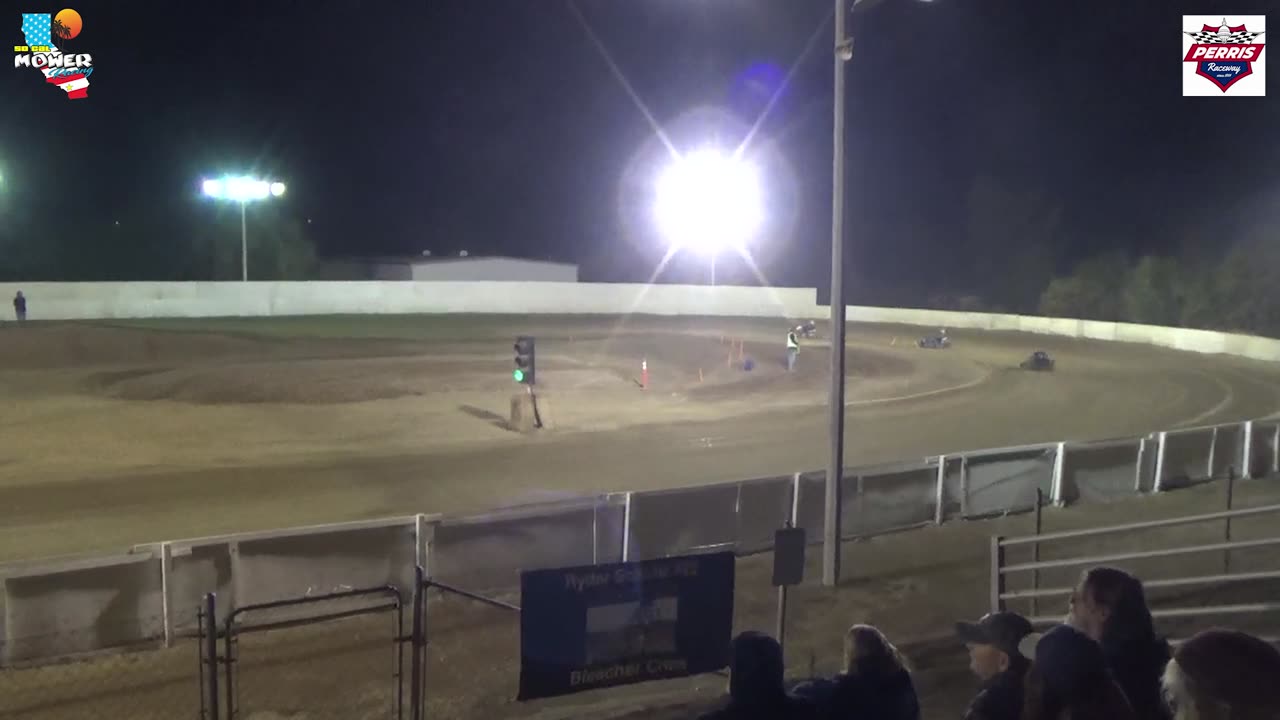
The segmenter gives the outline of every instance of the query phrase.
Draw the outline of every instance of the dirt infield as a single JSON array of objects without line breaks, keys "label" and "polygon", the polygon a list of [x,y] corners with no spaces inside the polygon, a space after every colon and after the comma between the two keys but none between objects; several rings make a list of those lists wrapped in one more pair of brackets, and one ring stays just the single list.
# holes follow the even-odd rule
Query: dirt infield
[{"label": "dirt infield", "polygon": [[[0,325],[0,392],[7,408],[0,418],[0,560],[109,549],[164,539],[421,512],[467,512],[578,493],[665,487],[791,473],[824,465],[828,345],[821,338],[804,342],[796,373],[783,370],[785,322],[735,318],[370,316]],[[943,351],[916,348],[919,329],[851,325],[849,346],[847,456],[854,465],[906,459],[932,453],[1033,442],[1131,435],[1182,424],[1254,418],[1280,409],[1277,368],[1262,364],[1143,347],[1001,333],[953,332],[954,347]],[[538,336],[539,384],[552,428],[530,437],[507,430],[513,338],[521,333]],[[1015,368],[1032,349],[1048,349],[1058,358],[1058,373],[1035,375]],[[639,387],[641,360],[649,365],[649,388]]]}]

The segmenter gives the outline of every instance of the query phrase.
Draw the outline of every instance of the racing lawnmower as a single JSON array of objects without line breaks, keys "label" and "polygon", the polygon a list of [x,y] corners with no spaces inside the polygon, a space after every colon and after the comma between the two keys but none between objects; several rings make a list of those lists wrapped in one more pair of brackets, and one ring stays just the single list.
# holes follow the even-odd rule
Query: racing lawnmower
[{"label": "racing lawnmower", "polygon": [[809,320],[792,328],[791,332],[796,333],[798,337],[811,338],[816,337],[817,333],[816,328],[816,322]]},{"label": "racing lawnmower", "polygon": [[948,336],[944,334],[922,337],[917,343],[920,348],[933,349],[942,349],[950,347],[950,340]]},{"label": "racing lawnmower", "polygon": [[1035,371],[1053,371],[1055,366],[1054,360],[1044,351],[1035,351],[1026,359],[1020,363],[1020,369]]}]

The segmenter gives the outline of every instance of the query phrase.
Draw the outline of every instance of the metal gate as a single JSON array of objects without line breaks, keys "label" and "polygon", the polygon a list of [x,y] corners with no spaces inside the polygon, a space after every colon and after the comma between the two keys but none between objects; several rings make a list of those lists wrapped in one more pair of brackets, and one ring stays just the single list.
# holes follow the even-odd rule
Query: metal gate
[{"label": "metal gate", "polygon": [[[390,585],[246,606],[231,611],[220,633],[208,619],[202,621],[201,663],[202,717],[206,720],[249,720],[256,718],[386,720],[401,720],[405,715],[405,685],[411,681],[405,670],[405,655],[411,650],[404,626],[404,609],[399,590]],[[216,618],[211,597],[202,612],[202,618]],[[223,641],[220,655],[217,651],[217,640]],[[209,636],[206,625],[217,633]]]}]

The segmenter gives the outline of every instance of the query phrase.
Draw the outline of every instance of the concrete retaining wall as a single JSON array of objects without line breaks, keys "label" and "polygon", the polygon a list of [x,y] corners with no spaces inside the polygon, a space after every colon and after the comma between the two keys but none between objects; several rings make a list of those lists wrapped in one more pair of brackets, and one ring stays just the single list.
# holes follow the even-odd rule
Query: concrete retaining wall
[{"label": "concrete retaining wall", "polygon": [[1146,344],[1199,353],[1228,354],[1268,361],[1280,361],[1280,340],[1214,331],[1063,318],[911,309],[849,306],[846,318],[851,322],[916,325],[936,328],[1008,331],[1054,335],[1086,339]]},{"label": "concrete retaining wall", "polygon": [[[753,553],[771,548],[773,535],[791,513],[793,489],[797,523],[814,545],[822,540],[824,472],[655,491],[602,495],[465,517],[412,516],[147,544],[110,556],[0,564],[0,666],[115,648],[155,644],[193,631],[202,594],[217,592],[220,623],[231,608],[357,588],[395,586],[408,601],[416,562],[435,579],[473,590],[507,592],[518,586],[521,570],[653,558],[721,548]],[[1148,489],[1172,489],[1207,478],[1210,470],[1255,457],[1255,472],[1276,472],[1280,425],[1268,420],[1164,432],[1097,443],[1055,443],[967,452],[877,467],[845,468],[842,485],[842,536],[868,536],[933,522],[1031,509],[1039,488],[1048,503],[1107,501]],[[306,608],[249,610],[253,622],[291,620]],[[1154,477],[1143,484],[1148,465]]]},{"label": "concrete retaining wall", "polygon": [[[332,314],[623,314],[745,316],[797,319],[820,319],[828,314],[813,288],[757,288],[753,287],[535,282],[372,282],[0,283],[0,297],[7,301],[19,289],[29,298],[29,317],[34,320],[313,315]],[[1280,340],[1212,331],[1059,318],[914,309],[849,306],[847,320],[857,322],[1036,333],[1088,339],[1139,343],[1201,353],[1228,354],[1268,361],[1280,361]]]},{"label": "concrete retaining wall", "polygon": [[107,319],[128,318],[319,315],[328,314],[404,314],[467,313],[490,314],[602,314],[709,315],[808,318],[818,312],[814,288],[753,288],[749,287],[538,282],[367,282],[325,282],[59,283],[0,284],[0,297],[7,302],[20,289],[28,299],[28,313],[31,320]]}]

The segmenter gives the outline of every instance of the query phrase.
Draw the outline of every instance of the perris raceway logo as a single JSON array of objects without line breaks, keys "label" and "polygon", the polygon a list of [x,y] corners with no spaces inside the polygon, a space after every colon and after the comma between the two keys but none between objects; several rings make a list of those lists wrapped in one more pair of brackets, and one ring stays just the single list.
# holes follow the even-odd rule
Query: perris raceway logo
[{"label": "perris raceway logo", "polygon": [[1251,96],[1265,96],[1265,62],[1263,57],[1264,43],[1257,41],[1265,32],[1265,16],[1243,16],[1213,20],[1206,16],[1184,16],[1184,69],[1183,84],[1184,96],[1224,95]]},{"label": "perris raceway logo", "polygon": [[91,54],[71,53],[70,42],[80,35],[83,29],[83,22],[79,13],[70,8],[59,11],[55,16],[48,13],[22,13],[21,31],[24,36],[25,44],[14,46],[15,56],[15,68],[34,68],[42,73],[46,82],[63,90],[69,99],[83,99],[87,97],[88,79],[94,69]]}]

